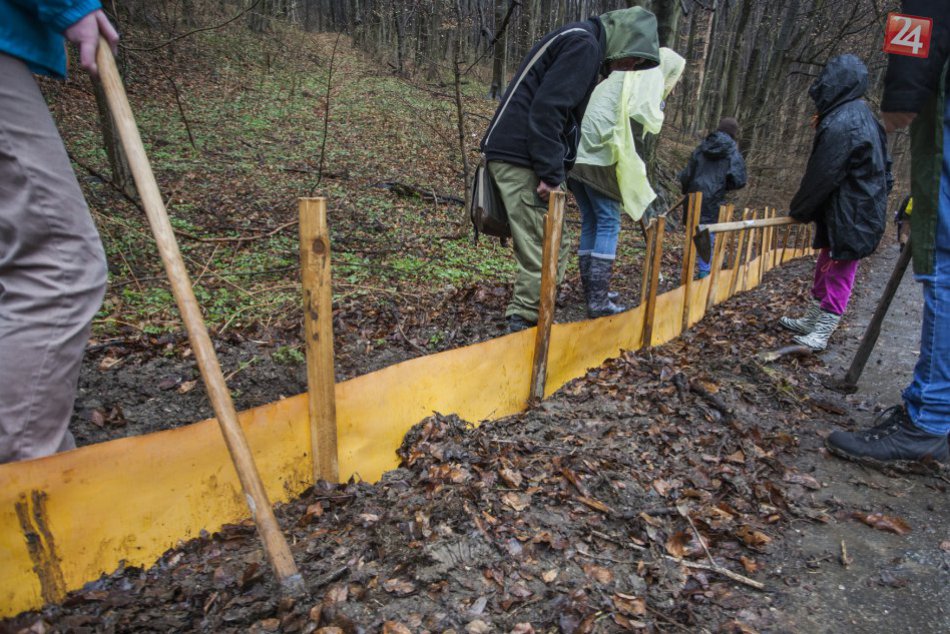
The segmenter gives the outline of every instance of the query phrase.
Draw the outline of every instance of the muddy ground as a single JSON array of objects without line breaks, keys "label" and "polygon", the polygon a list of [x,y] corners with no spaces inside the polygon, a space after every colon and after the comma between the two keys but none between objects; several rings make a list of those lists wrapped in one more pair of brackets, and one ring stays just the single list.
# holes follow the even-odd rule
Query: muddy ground
[{"label": "muddy ground", "polygon": [[[71,427],[79,446],[176,427],[214,416],[184,333],[158,337],[138,336],[128,339],[93,340],[84,358]],[[386,295],[373,299],[364,295],[357,300],[341,300],[334,304],[334,345],[336,378],[340,382],[405,360],[490,339],[507,333],[504,311],[510,297],[511,285],[479,285],[460,288],[447,285],[430,293],[410,297]],[[224,374],[238,410],[244,410],[307,391],[303,347],[302,314],[274,321],[281,326],[211,333]],[[563,283],[558,297],[557,322],[585,319],[579,277],[573,268]],[[612,286],[629,306],[638,303],[641,279],[640,258],[635,262],[619,262]],[[678,284],[682,232],[678,225],[671,228],[664,252],[660,293]],[[641,232],[625,216],[623,236],[635,246],[643,243]]]},{"label": "muddy ground", "polygon": [[[6,622],[0,629],[46,631],[361,632],[611,632],[615,631],[808,632],[950,631],[950,515],[946,474],[883,474],[827,456],[821,440],[831,428],[868,426],[877,412],[895,402],[915,360],[920,301],[917,288],[906,279],[857,394],[844,397],[821,386],[847,364],[896,256],[889,244],[864,266],[849,315],[828,353],[763,362],[755,354],[787,344],[790,338],[773,322],[789,305],[801,309],[806,302],[812,263],[802,260],[769,273],[761,286],[718,307],[681,338],[657,349],[623,355],[569,384],[536,409],[474,429],[445,412],[413,428],[400,451],[403,464],[376,486],[357,482],[311,490],[278,513],[311,592],[309,598],[280,598],[250,525],[235,526],[167,553],[152,570],[123,569],[72,594],[64,604]],[[293,371],[275,372],[270,384],[286,389]],[[162,372],[181,372],[171,360]]]}]

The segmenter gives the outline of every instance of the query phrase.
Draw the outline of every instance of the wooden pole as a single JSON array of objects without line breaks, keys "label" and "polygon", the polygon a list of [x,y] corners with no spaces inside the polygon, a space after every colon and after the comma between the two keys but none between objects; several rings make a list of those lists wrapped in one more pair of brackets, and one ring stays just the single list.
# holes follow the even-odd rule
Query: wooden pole
[{"label": "wooden pole", "polygon": [[682,331],[686,331],[689,326],[689,318],[691,303],[691,289],[694,276],[694,271],[696,259],[696,251],[693,239],[701,214],[702,192],[697,192],[690,195],[691,205],[691,210],[685,234],[683,253],[683,271],[682,280],[683,292]]},{"label": "wooden pole", "polygon": [[690,263],[690,257],[695,258],[695,248],[693,244],[693,239],[701,212],[702,195],[700,191],[688,195],[688,202],[684,226],[685,230],[684,235],[684,244],[682,254],[682,268],[680,282],[684,287],[687,283],[687,280],[691,280],[694,274],[693,269],[695,266],[695,259]]},{"label": "wooden pole", "polygon": [[[758,228],[750,230],[746,247],[746,267],[744,270],[742,286],[743,290],[749,290],[749,282],[748,282],[752,259],[753,252],[754,252]],[[759,211],[753,209],[751,219],[754,221],[759,219]]]},{"label": "wooden pole", "polygon": [[240,481],[248,504],[274,571],[284,589],[293,593],[305,593],[303,580],[293,560],[288,544],[281,533],[246,439],[239,422],[217,358],[180,253],[166,209],[148,160],[110,48],[104,40],[100,40],[97,59],[102,84],[144,208],[150,224],[211,403]]},{"label": "wooden pole", "polygon": [[[734,296],[737,291],[738,281],[741,274],[741,268],[743,265],[743,255],[745,251],[745,244],[750,230],[744,229],[739,232],[737,244],[734,257],[734,266],[730,285],[729,296]],[[742,217],[743,221],[750,220],[750,210],[745,207]]]},{"label": "wooden pole", "polygon": [[657,229],[657,222],[655,218],[646,230],[646,244],[642,268],[639,303],[644,306],[648,293],[648,286],[652,278],[653,253],[655,248]]},{"label": "wooden pole", "polygon": [[[727,245],[732,236],[732,233],[726,233],[718,238],[714,246],[706,302],[706,311],[710,310],[715,304],[717,294],[716,289],[720,276]],[[732,218],[733,210],[733,206],[729,205],[720,207],[720,214],[719,219],[720,223]]]},{"label": "wooden pole", "polygon": [[788,239],[791,232],[792,227],[784,227],[779,230],[779,238],[781,245],[781,254],[779,257],[779,263],[784,264],[786,260]]},{"label": "wooden pole", "polygon": [[882,324],[897,290],[902,281],[911,258],[911,246],[909,241],[904,246],[887,283],[873,315],[868,325],[849,368],[836,390],[851,392],[855,390],[860,377],[879,336]]},{"label": "wooden pole", "polygon": [[300,253],[303,287],[304,325],[306,348],[309,410],[314,481],[323,480],[338,484],[339,478],[335,398],[335,382],[332,313],[332,283],[330,263],[330,247],[326,213],[326,198],[299,198],[299,213]]},{"label": "wooden pole", "polygon": [[662,257],[663,244],[666,216],[659,216],[654,228],[655,233],[653,250],[651,254],[650,275],[646,297],[646,302],[643,315],[643,324],[641,338],[641,349],[651,346],[656,307],[656,301]]},{"label": "wooden pole", "polygon": [[546,379],[546,368],[548,356],[551,329],[553,322],[557,289],[557,275],[560,245],[563,228],[563,217],[566,195],[561,190],[550,193],[548,212],[545,216],[545,231],[542,255],[541,293],[532,372],[530,397],[533,401],[543,399]]}]

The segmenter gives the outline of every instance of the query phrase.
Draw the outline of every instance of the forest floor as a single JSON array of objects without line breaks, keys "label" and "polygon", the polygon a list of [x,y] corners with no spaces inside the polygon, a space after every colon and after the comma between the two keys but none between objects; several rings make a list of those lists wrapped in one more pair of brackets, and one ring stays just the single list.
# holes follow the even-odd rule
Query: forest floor
[{"label": "forest floor", "polygon": [[821,384],[846,366],[895,260],[891,244],[864,265],[849,315],[828,352],[765,362],[758,354],[787,345],[790,336],[774,323],[778,313],[805,307],[812,264],[806,258],[770,272],[758,288],[728,300],[677,340],[647,351],[628,352],[570,383],[534,410],[476,427],[451,415],[435,415],[410,430],[400,450],[401,466],[374,485],[358,482],[312,489],[277,512],[312,595],[307,598],[280,598],[250,523],[236,525],[169,551],[152,569],[124,568],[70,595],[63,604],[5,622],[0,631],[59,631],[352,632],[603,632],[626,631],[800,632],[947,632],[950,541],[947,473],[883,474],[828,456],[821,440],[833,427],[863,427],[896,399],[913,366],[920,301],[911,279],[905,280],[857,394],[842,397]]}]

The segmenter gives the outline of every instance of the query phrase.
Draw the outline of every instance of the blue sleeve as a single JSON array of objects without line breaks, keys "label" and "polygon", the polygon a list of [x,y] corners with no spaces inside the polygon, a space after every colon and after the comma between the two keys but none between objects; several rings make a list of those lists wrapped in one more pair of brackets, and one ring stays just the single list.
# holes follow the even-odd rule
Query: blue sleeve
[{"label": "blue sleeve", "polygon": [[12,2],[33,12],[42,23],[61,33],[90,13],[101,8],[100,0],[12,0]]}]

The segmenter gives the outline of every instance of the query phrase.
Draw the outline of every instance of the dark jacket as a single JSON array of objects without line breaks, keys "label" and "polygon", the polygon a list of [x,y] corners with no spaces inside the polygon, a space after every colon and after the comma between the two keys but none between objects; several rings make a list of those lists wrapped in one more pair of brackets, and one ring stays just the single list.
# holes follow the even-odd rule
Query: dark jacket
[{"label": "dark jacket", "polygon": [[790,215],[801,222],[816,222],[814,248],[829,248],[831,258],[837,260],[854,260],[868,256],[875,250],[885,230],[887,218],[887,199],[892,183],[884,130],[862,98],[868,86],[868,72],[862,61],[853,55],[841,55],[830,60],[810,88],[809,93],[816,105],[819,119],[811,155],[799,188],[790,205]]},{"label": "dark jacket", "polygon": [[[576,157],[581,121],[590,96],[598,80],[606,45],[603,27],[598,17],[584,22],[569,24],[543,38],[529,53],[514,77],[519,77],[525,65],[547,40],[564,31],[577,29],[558,38],[532,68],[510,99],[503,115],[489,137],[482,142],[482,151],[488,160],[499,160],[530,168],[549,185],[558,185],[563,182]],[[514,85],[510,85],[500,103],[505,104]]]},{"label": "dark jacket", "polygon": [[726,191],[740,189],[746,185],[746,166],[735,141],[726,132],[716,131],[707,136],[704,140],[694,151],[686,167],[678,175],[683,194],[702,191],[703,197],[700,223],[708,224],[717,222]]},{"label": "dark jacket", "polygon": [[[647,67],[658,65],[659,50],[655,15],[641,8],[634,7],[610,12],[583,22],[569,24],[547,35],[532,48],[514,76],[489,127],[481,148],[487,159],[503,161],[532,169],[539,178],[553,187],[566,181],[566,172],[573,166],[580,134],[580,124],[590,96],[607,61],[631,57],[647,60]],[[547,42],[552,42],[519,83],[522,72]]]},{"label": "dark jacket", "polygon": [[896,55],[889,55],[881,110],[887,112],[910,112],[918,114],[911,126],[911,188],[915,207],[911,216],[911,242],[915,274],[932,275],[935,258],[939,196],[943,154],[943,122],[950,54],[950,3],[945,0],[903,0],[902,13],[933,19],[929,56],[925,59]]}]

